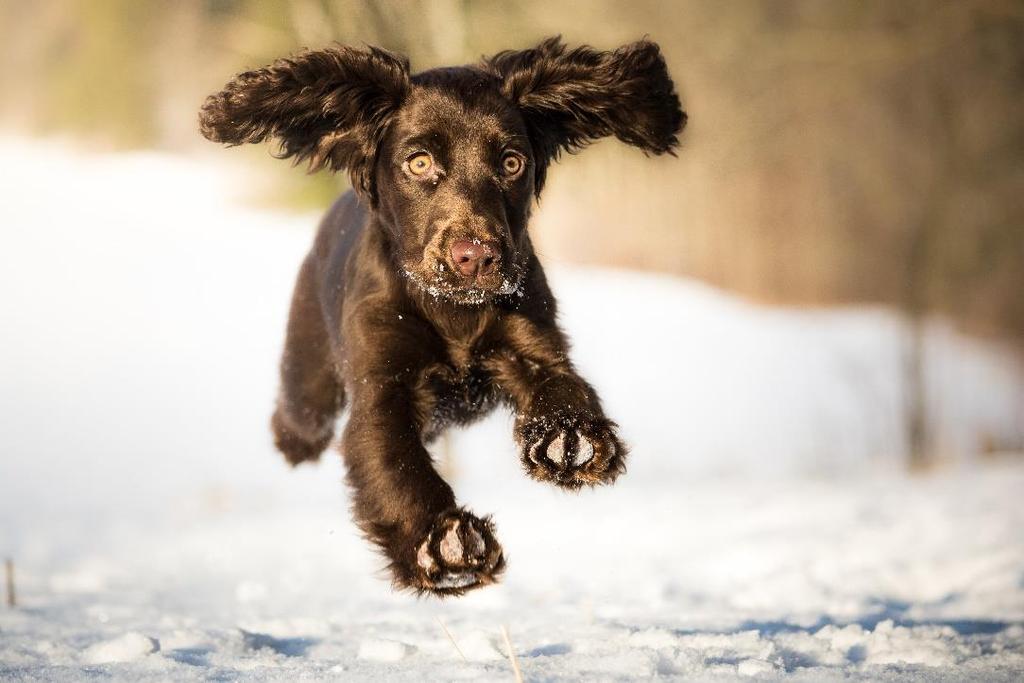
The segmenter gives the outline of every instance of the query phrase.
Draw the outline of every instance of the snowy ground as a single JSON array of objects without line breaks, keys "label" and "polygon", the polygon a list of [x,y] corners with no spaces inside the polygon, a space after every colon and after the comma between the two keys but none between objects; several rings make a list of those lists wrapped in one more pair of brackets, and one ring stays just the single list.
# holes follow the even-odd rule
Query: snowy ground
[{"label": "snowy ground", "polygon": [[[16,559],[20,607],[0,612],[0,680],[236,680],[512,680],[500,632],[507,627],[526,680],[669,678],[1019,680],[1024,672],[1024,460],[1010,456],[983,461],[971,456],[983,442],[1019,445],[1024,421],[1024,371],[1006,352],[934,325],[928,336],[930,407],[948,467],[924,477],[902,476],[899,367],[904,329],[884,310],[798,311],[758,308],[690,282],[627,273],[558,269],[553,279],[582,370],[592,377],[634,448],[630,471],[614,488],[568,495],[524,479],[511,448],[509,416],[500,414],[452,439],[456,491],[474,511],[493,514],[510,564],[503,584],[443,603],[390,592],[374,553],[352,531],[339,458],[290,472],[271,450],[266,426],[291,279],[316,219],[246,210],[217,169],[159,156],[92,157],[6,138],[0,207],[0,554]],[[619,311],[614,330],[599,323],[608,309]]]}]

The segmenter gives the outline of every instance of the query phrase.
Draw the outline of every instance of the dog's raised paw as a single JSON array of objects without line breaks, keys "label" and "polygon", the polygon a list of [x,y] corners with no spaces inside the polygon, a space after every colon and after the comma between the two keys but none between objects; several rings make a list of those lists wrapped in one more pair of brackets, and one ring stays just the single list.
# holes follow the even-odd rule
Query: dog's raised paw
[{"label": "dog's raised paw", "polygon": [[495,582],[504,567],[504,557],[501,547],[495,539],[493,523],[487,518],[481,519],[464,510],[454,509],[444,513],[437,519],[426,537],[417,548],[416,557],[419,590],[440,595],[459,595],[469,590]]},{"label": "dog's raised paw", "polygon": [[615,434],[614,425],[607,420],[563,418],[552,420],[533,420],[522,425],[518,430],[522,461],[528,473],[533,478],[542,481],[549,481],[566,488],[575,489],[583,486],[610,483],[624,471],[625,449]]}]

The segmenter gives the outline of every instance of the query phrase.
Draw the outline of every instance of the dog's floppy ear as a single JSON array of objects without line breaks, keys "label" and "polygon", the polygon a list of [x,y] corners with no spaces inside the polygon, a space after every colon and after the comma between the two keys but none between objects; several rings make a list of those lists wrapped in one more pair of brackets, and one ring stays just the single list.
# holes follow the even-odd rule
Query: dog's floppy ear
[{"label": "dog's floppy ear", "polygon": [[614,136],[626,143],[656,154],[671,152],[678,143],[677,135],[685,124],[686,118],[657,44],[644,39],[612,51],[600,51],[584,46],[569,51],[559,37],[554,37],[529,50],[502,52],[484,61],[484,68],[501,79],[504,94],[523,112],[538,157],[537,190],[542,186],[546,167],[563,150],[573,152],[602,137]]},{"label": "dog's floppy ear", "polygon": [[267,67],[238,75],[220,92],[207,97],[199,116],[201,133],[209,140],[234,145],[260,142],[271,137],[280,141],[279,156],[308,162],[311,171],[327,168],[334,170],[348,169],[354,189],[368,197],[373,197],[373,164],[375,151],[391,114],[399,107],[410,87],[408,60],[380,48],[359,49],[338,46],[316,51],[309,51],[277,61]]}]

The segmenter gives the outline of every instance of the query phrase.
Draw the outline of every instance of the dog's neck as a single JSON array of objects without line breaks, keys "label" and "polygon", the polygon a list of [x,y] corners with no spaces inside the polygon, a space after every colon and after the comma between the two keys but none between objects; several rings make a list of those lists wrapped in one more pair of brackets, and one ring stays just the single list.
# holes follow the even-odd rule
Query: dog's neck
[{"label": "dog's neck", "polygon": [[406,279],[405,284],[410,302],[415,306],[417,313],[434,327],[442,338],[451,344],[469,344],[482,335],[500,316],[501,309],[496,301],[490,301],[478,304],[462,304],[435,297],[419,288],[417,284]]}]

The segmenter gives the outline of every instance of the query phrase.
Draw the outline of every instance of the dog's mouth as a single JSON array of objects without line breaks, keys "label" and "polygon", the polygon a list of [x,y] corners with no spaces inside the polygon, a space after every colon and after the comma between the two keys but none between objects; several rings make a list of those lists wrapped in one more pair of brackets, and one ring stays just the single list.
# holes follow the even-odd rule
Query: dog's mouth
[{"label": "dog's mouth", "polygon": [[423,248],[406,250],[401,261],[401,271],[415,287],[436,300],[466,305],[483,305],[500,297],[519,294],[523,283],[525,270],[521,263],[522,255],[505,235],[498,231],[478,231],[441,229],[435,232]]},{"label": "dog's mouth", "polygon": [[466,305],[482,305],[502,296],[520,295],[525,271],[517,264],[504,264],[490,272],[466,275],[458,271],[457,265],[448,260],[436,258],[426,264],[422,263],[403,266],[403,274],[419,289],[435,299]]},{"label": "dog's mouth", "polygon": [[403,274],[418,288],[435,299],[466,305],[483,305],[501,296],[520,295],[524,275],[522,269],[514,266],[486,276],[479,276],[469,279],[455,275],[448,264],[438,261],[432,269],[412,268],[403,268]]}]

